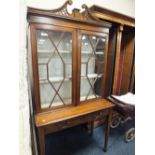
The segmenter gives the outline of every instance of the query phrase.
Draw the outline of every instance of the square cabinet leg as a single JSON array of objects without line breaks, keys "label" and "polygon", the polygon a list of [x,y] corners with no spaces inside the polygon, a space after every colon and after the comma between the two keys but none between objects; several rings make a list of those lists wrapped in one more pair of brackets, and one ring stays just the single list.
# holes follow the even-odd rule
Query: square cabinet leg
[{"label": "square cabinet leg", "polygon": [[38,132],[39,142],[39,155],[45,155],[45,138],[44,129],[42,128],[38,128]]},{"label": "square cabinet leg", "polygon": [[92,120],[90,123],[90,134],[93,135],[94,123]]},{"label": "square cabinet leg", "polygon": [[111,118],[112,112],[110,109],[109,115],[107,117],[106,124],[105,133],[105,137],[104,150],[103,148],[104,152],[107,152],[108,142],[110,129]]}]

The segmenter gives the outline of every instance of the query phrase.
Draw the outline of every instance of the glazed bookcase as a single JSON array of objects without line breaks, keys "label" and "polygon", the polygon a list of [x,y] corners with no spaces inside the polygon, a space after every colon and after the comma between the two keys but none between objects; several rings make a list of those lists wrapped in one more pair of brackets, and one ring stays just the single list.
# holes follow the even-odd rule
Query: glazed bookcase
[{"label": "glazed bookcase", "polygon": [[90,123],[91,125],[91,133],[93,130],[93,124],[96,120],[105,118],[106,123],[104,150],[105,152],[107,149],[108,141],[108,137],[110,129],[110,121],[112,112],[113,104],[105,99],[104,100],[107,89],[107,81],[110,77],[110,75],[106,73],[110,71],[107,66],[108,56],[109,55],[108,51],[109,31],[111,24],[105,21],[101,21],[97,18],[93,16],[91,12],[86,5],[82,5],[83,10],[73,9],[70,14],[67,10],[67,6],[73,3],[69,0],[60,8],[53,10],[45,10],[33,8],[28,8],[28,12],[27,16],[28,22],[28,68],[31,87],[34,117],[35,124],[37,131],[39,146],[39,155],[45,155],[45,135],[54,132],[78,125]]}]

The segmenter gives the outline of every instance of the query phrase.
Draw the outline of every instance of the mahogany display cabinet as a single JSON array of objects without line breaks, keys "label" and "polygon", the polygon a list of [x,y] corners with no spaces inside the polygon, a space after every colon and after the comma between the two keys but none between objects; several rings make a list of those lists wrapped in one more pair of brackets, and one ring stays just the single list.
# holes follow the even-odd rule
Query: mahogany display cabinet
[{"label": "mahogany display cabinet", "polygon": [[107,150],[109,127],[113,105],[113,104],[105,99],[104,98],[106,90],[106,84],[109,74],[106,74],[109,68],[107,66],[108,52],[109,30],[112,25],[108,22],[102,21],[92,15],[90,11],[86,5],[81,5],[84,10],[82,13],[79,9],[73,9],[72,13],[67,12],[67,6],[73,3],[69,0],[60,8],[53,10],[44,10],[29,7],[27,16],[28,22],[28,43],[29,51],[28,55],[29,69],[29,73],[33,103],[33,108],[36,128],[37,128],[39,143],[39,151],[40,155],[45,155],[45,135],[54,132],[59,131],[74,126],[86,123],[90,123],[93,129],[93,122],[104,117],[106,118],[105,142],[104,147],[104,151]]}]

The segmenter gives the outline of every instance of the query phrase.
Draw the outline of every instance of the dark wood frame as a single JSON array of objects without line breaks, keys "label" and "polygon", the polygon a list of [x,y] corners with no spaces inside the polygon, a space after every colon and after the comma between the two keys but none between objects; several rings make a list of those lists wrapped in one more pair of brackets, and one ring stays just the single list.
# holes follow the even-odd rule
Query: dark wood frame
[{"label": "dark wood frame", "polygon": [[129,87],[130,91],[131,92],[134,94],[135,94],[135,56],[134,54],[133,60],[132,69],[132,73],[130,79],[130,89]]},{"label": "dark wood frame", "polygon": [[114,25],[110,30],[109,35],[108,55],[107,62],[107,69],[108,67],[106,74],[106,79],[105,88],[106,88],[104,93],[104,97],[106,97],[110,95],[112,91],[113,79],[114,71],[115,59],[116,47],[117,33],[117,29]]},{"label": "dark wood frame", "polygon": [[134,62],[135,44],[135,33],[133,28],[124,27],[123,39],[124,43],[123,42],[124,46],[124,47],[121,52],[122,52],[123,57],[122,64],[120,80],[120,85],[118,85],[119,91],[117,92],[121,95],[122,94],[124,94],[130,91],[130,82],[132,74],[132,67]]},{"label": "dark wood frame", "polygon": [[[113,57],[115,57],[115,63],[111,69],[113,70],[113,84],[108,83],[109,87],[107,85],[107,88],[112,91],[106,92],[106,96],[108,96],[112,94],[119,95],[124,94],[130,91],[131,87],[133,88],[134,87],[134,82],[131,82],[132,69],[132,65],[134,62],[134,58],[135,31],[135,19],[126,15],[121,14],[117,12],[95,5],[94,5],[89,8],[93,16],[100,19],[101,20],[105,20],[112,23],[112,28],[110,29],[109,46],[109,50],[108,52],[113,54],[114,55],[108,58],[108,62],[112,62]],[[114,37],[116,34],[117,38],[115,40]],[[111,73],[110,71],[109,76],[112,75],[112,71]],[[132,79],[132,81],[134,81],[134,79]],[[129,86],[132,84],[133,86]],[[112,51],[115,50],[115,52]]]},{"label": "dark wood frame", "polygon": [[103,7],[96,5],[94,5],[89,8],[93,15],[94,16],[98,18],[103,19],[107,21],[111,21],[112,23],[116,23],[121,25],[125,25],[131,27],[135,27],[135,19],[131,17],[117,12]]},{"label": "dark wood frame", "polygon": [[104,97],[104,92],[106,91],[106,87],[105,87],[107,74],[106,73],[108,69],[107,70],[107,65],[108,49],[108,43],[109,39],[108,41],[109,36],[108,34],[99,32],[95,32],[84,30],[78,30],[78,34],[79,38],[78,38],[79,40],[78,41],[80,44],[79,46],[78,44],[78,57],[77,55],[78,59],[78,72],[77,76],[78,80],[77,85],[78,86],[77,89],[78,87],[77,91],[78,89],[77,95],[78,93],[77,98],[77,103],[80,103],[80,83],[81,79],[80,81],[81,77],[81,40],[82,35],[86,34],[87,35],[91,35],[103,37],[106,39],[105,48],[104,61],[103,72],[104,78],[102,80],[101,92],[102,92],[101,96]]},{"label": "dark wood frame", "polygon": [[[30,25],[31,33],[31,40],[32,38],[31,44],[32,42],[31,46],[33,47],[32,50],[32,62],[34,73],[33,71],[34,83],[34,91],[35,95],[34,98],[36,105],[35,103],[36,109],[36,113],[47,111],[51,110],[49,108],[43,109],[41,109],[40,100],[39,82],[38,71],[38,64],[37,53],[37,49],[36,44],[37,46],[36,39],[36,30],[40,29],[43,30],[49,30],[67,32],[71,32],[72,34],[72,38],[74,38],[75,34],[76,33],[74,29],[65,27],[49,25],[41,24],[32,24],[34,25]],[[76,54],[75,42],[73,39],[72,50],[72,88],[76,88],[76,60],[75,62]],[[75,105],[76,97],[76,89],[73,89],[72,94],[72,99],[75,99],[72,102],[73,105]],[[60,107],[56,107],[58,108],[62,107],[61,105]]]}]

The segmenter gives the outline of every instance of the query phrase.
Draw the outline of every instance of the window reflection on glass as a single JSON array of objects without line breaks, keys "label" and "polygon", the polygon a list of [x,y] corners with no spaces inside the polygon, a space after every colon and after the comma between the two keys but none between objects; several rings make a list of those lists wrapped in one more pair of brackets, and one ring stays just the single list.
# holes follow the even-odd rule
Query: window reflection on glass
[{"label": "window reflection on glass", "polygon": [[80,97],[80,101],[82,101],[90,99],[97,98],[101,96],[101,88],[103,77],[104,76],[103,73],[104,67],[103,69],[104,63],[104,59],[105,41],[106,41],[105,38],[96,36],[84,35],[83,34],[81,41],[82,39],[81,48],[81,80]]},{"label": "window reflection on glass", "polygon": [[37,42],[38,65],[39,77],[40,88],[40,92],[41,108],[49,108],[57,106],[71,104],[72,100],[72,34],[68,32],[55,31],[47,30],[37,30],[36,36]]}]

